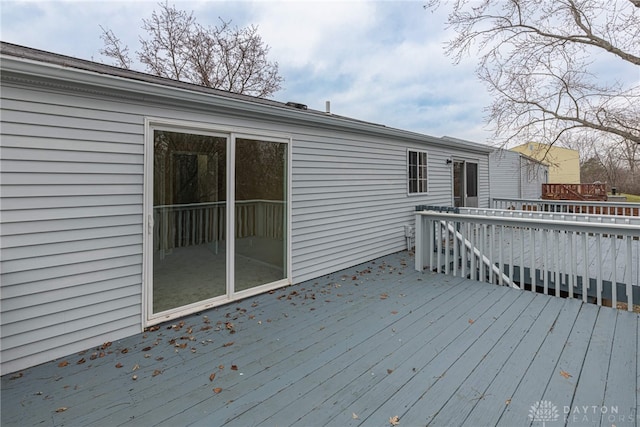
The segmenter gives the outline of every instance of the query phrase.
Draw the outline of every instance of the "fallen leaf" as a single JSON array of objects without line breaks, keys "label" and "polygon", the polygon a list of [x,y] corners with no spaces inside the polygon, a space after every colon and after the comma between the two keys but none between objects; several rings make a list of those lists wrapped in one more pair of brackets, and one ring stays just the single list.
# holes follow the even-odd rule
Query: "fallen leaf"
[{"label": "fallen leaf", "polygon": [[65,411],[69,408],[65,407],[60,407],[56,409],[55,412],[60,413]]},{"label": "fallen leaf", "polygon": [[359,419],[359,416],[357,414],[353,413],[352,414],[352,419]]},{"label": "fallen leaf", "polygon": [[511,402],[511,398],[510,398],[505,401],[505,405],[509,405]]},{"label": "fallen leaf", "polygon": [[380,299],[382,299],[383,300],[388,298],[388,294],[386,293],[384,293],[380,295]]},{"label": "fallen leaf", "polygon": [[133,371],[135,371],[139,369],[140,368],[138,364],[135,364],[132,370]]},{"label": "fallen leaf", "polygon": [[220,365],[217,367],[221,370],[225,369],[224,368],[224,365]]},{"label": "fallen leaf", "polygon": [[142,349],[143,352],[147,352],[151,350],[152,347],[150,346],[148,346]]},{"label": "fallen leaf", "polygon": [[118,368],[122,368],[123,366],[120,362],[116,364],[115,367]]},{"label": "fallen leaf", "polygon": [[164,358],[165,357],[159,356],[154,359],[157,361],[162,361]]},{"label": "fallen leaf", "polygon": [[20,378],[24,375],[23,374],[22,372],[19,373],[14,375],[10,377],[10,380],[15,380]]},{"label": "fallen leaf", "polygon": [[209,378],[210,381],[213,381],[215,378],[216,374],[214,373],[212,373]]},{"label": "fallen leaf", "polygon": [[75,363],[79,364],[84,364],[86,362],[85,358],[82,358]]},{"label": "fallen leaf", "polygon": [[135,380],[133,381],[137,380],[138,376],[137,378],[137,375],[133,375],[132,378],[132,380]]},{"label": "fallen leaf", "polygon": [[218,394],[219,393],[222,391],[222,388],[218,387],[213,389],[214,393]]},{"label": "fallen leaf", "polygon": [[396,310],[392,311],[391,310],[391,314],[396,315],[394,314],[398,314],[398,311],[394,311]]},{"label": "fallen leaf", "polygon": [[152,377],[154,377],[161,374],[162,372],[163,371],[157,369],[155,370],[154,371],[152,375]]},{"label": "fallen leaf", "polygon": [[563,377],[568,379],[568,378],[572,377],[572,375],[565,371],[561,370],[560,373]]},{"label": "fallen leaf", "polygon": [[390,417],[389,422],[392,426],[400,425],[399,424],[399,417],[397,416],[393,416],[395,417]]},{"label": "fallen leaf", "polygon": [[125,348],[121,350],[121,353],[124,354],[128,353],[129,349],[128,351],[128,348]]},{"label": "fallen leaf", "polygon": [[223,347],[228,347],[233,345],[235,343],[233,342],[228,342],[224,344],[223,343]]},{"label": "fallen leaf", "polygon": [[230,369],[235,371],[239,370],[238,369],[237,365],[231,365],[231,368]]},{"label": "fallen leaf", "polygon": [[474,320],[473,319],[469,319],[468,322],[469,324],[473,324],[474,322]]},{"label": "fallen leaf", "polygon": [[63,361],[59,363],[58,366],[59,367],[65,367],[70,363],[67,361]]},{"label": "fallen leaf", "polygon": [[390,374],[393,372],[393,369],[387,369],[387,373]]},{"label": "fallen leaf", "polygon": [[103,343],[101,347],[102,351],[103,350],[111,346],[112,344],[112,342],[108,342],[110,341]]},{"label": "fallen leaf", "polygon": [[91,360],[95,360],[98,356],[99,355],[95,352],[91,354],[90,359]]}]

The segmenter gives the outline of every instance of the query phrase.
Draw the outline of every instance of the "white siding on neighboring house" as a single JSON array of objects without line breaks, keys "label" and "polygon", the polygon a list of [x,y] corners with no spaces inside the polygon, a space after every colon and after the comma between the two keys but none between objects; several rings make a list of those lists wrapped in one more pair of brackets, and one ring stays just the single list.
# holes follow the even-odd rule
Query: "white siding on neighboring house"
[{"label": "white siding on neighboring house", "polygon": [[523,155],[517,152],[498,149],[491,153],[489,157],[490,183],[490,198],[531,198],[538,199],[541,197],[542,183],[547,183],[547,167],[538,162]]},{"label": "white siding on neighboring house", "polygon": [[[3,374],[140,332],[143,326],[143,235],[144,147],[145,117],[199,123],[223,131],[236,128],[251,134],[272,133],[292,137],[292,237],[292,280],[297,283],[406,248],[404,225],[413,226],[415,205],[452,205],[452,167],[446,160],[453,157],[478,163],[479,207],[489,207],[489,164],[487,147],[435,138],[345,119],[198,93],[104,75],[96,75],[63,67],[52,67],[59,80],[47,75],[47,67],[40,64],[38,72],[25,78],[15,71],[2,73],[1,220],[1,354]],[[428,193],[409,195],[407,189],[407,148],[428,152]]]}]

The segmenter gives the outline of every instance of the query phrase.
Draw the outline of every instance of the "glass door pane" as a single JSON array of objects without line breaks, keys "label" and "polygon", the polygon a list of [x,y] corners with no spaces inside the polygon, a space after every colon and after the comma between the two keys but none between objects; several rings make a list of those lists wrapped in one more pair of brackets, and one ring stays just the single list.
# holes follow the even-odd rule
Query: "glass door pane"
[{"label": "glass door pane", "polygon": [[454,161],[453,166],[453,185],[454,203],[454,207],[460,207],[464,206],[464,198],[465,194],[464,187],[465,183],[464,172],[464,162],[460,161]]},{"label": "glass door pane", "polygon": [[287,222],[287,156],[288,145],[284,143],[237,138],[235,148],[235,250],[234,273],[235,277],[234,290],[239,291],[285,279],[287,275]]},{"label": "glass door pane", "polygon": [[226,219],[226,154],[227,138],[207,135],[154,130],[154,186],[153,283],[153,313],[157,313],[227,294],[225,241]]}]

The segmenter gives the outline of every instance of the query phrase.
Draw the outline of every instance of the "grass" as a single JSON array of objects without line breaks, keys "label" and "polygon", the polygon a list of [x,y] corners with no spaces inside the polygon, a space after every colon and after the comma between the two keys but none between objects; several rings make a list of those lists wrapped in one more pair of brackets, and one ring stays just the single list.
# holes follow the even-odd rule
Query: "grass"
[{"label": "grass", "polygon": [[626,196],[628,202],[640,203],[640,195],[622,194],[622,195]]},{"label": "grass", "polygon": [[[621,196],[625,196],[627,202],[638,203],[640,203],[640,195],[636,195],[623,193],[618,193],[615,195]],[[612,196],[611,192],[607,194],[610,196]]]}]

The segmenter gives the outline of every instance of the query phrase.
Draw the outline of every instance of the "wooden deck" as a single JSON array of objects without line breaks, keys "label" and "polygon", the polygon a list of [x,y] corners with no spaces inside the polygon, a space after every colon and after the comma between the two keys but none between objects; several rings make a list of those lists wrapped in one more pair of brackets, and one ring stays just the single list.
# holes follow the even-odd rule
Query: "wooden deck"
[{"label": "wooden deck", "polygon": [[[2,377],[2,426],[61,425],[115,425],[289,426],[358,425],[389,426],[397,415],[400,426],[430,425],[439,426],[548,425],[638,425],[640,359],[637,352],[640,339],[639,314],[432,273],[413,271],[414,260],[404,252],[314,280],[185,318],[173,324],[16,373]],[[539,401],[551,401],[552,409],[544,414],[531,409]]]}]

